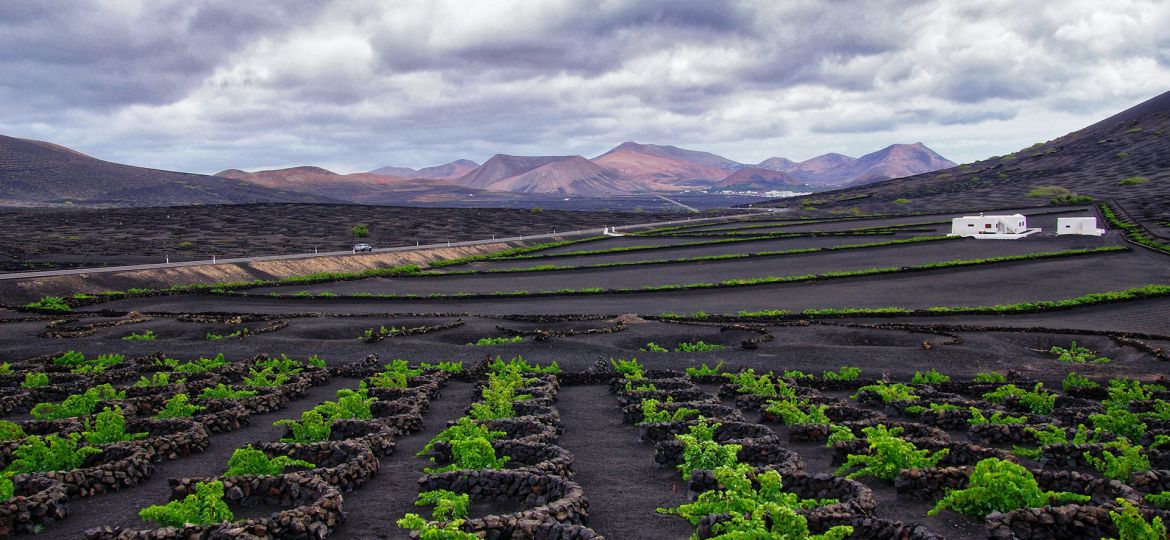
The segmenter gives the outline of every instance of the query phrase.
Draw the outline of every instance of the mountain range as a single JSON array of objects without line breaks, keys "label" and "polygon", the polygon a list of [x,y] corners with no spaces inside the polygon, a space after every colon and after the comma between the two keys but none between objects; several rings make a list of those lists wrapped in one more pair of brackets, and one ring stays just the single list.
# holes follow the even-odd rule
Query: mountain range
[{"label": "mountain range", "polygon": [[921,144],[897,144],[859,158],[829,153],[800,163],[774,156],[758,164],[740,163],[712,153],[662,145],[625,142],[592,159],[576,155],[552,156],[518,156],[498,154],[481,164],[464,159],[422,169],[388,166],[362,173],[342,174],[312,166],[250,172],[232,168],[209,176],[129,166],[100,160],[52,143],[0,136],[0,206],[36,205],[138,206],[267,202],[341,202],[371,204],[434,203],[480,197],[485,201],[503,197],[507,199],[537,194],[602,197],[621,194],[664,193],[704,189],[757,191],[811,189],[881,180],[949,167],[955,165]]}]

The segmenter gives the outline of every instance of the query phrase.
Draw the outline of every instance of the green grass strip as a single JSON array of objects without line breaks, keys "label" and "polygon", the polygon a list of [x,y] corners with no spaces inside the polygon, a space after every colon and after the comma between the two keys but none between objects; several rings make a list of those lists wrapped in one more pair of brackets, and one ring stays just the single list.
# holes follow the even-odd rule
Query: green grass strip
[{"label": "green grass strip", "polygon": [[486,254],[439,260],[428,263],[429,267],[434,268],[454,266],[480,261],[491,260],[502,258],[509,258],[559,247],[603,240],[611,237],[605,236],[595,236],[582,239],[549,242],[506,249]]},{"label": "green grass strip", "polygon": [[832,246],[746,253],[737,253],[668,259],[629,261],[583,265],[566,266],[546,265],[527,267],[480,270],[468,270],[439,273],[421,273],[414,277],[423,278],[441,276],[464,275],[497,274],[561,271],[651,265],[675,264],[701,262],[707,262],[777,256],[884,247],[940,241],[957,240],[962,238],[949,236],[924,236],[905,239],[871,243],[838,245]]},{"label": "green grass strip", "polygon": [[[1067,299],[984,306],[939,306],[922,309],[914,309],[899,307],[807,309],[798,313],[780,309],[753,311],[741,311],[737,314],[720,316],[721,319],[740,319],[757,321],[763,319],[824,318],[856,316],[904,315],[909,316],[946,314],[951,315],[1016,314],[1084,307],[1103,304],[1163,297],[1170,296],[1170,285],[1151,284],[1141,287],[1098,293],[1092,293]],[[659,315],[660,318],[681,319],[710,319],[711,315],[703,314],[699,317],[669,313]]]},{"label": "green grass strip", "polygon": [[1170,254],[1170,244],[1160,241],[1151,236],[1145,228],[1140,225],[1123,218],[1116,212],[1110,204],[1106,203],[1099,203],[1098,207],[1107,222],[1112,226],[1121,230],[1127,239],[1133,242],[1162,252]]},{"label": "green grass strip", "polygon": [[[1099,248],[1045,252],[980,259],[962,259],[905,267],[886,267],[858,270],[784,276],[767,276],[752,278],[732,279],[714,283],[708,282],[657,285],[638,288],[605,289],[600,287],[592,288],[528,291],[503,291],[491,293],[435,293],[426,295],[410,294],[387,294],[357,293],[349,295],[336,295],[327,292],[316,295],[340,298],[427,299],[511,298],[515,297],[604,295],[746,287],[858,277],[984,265],[1033,260],[1126,252],[1131,250],[1124,246],[1108,246]],[[316,297],[311,293],[304,291],[293,295],[268,294],[269,297],[283,298],[294,297]],[[221,292],[228,294],[240,294],[227,291]]]}]

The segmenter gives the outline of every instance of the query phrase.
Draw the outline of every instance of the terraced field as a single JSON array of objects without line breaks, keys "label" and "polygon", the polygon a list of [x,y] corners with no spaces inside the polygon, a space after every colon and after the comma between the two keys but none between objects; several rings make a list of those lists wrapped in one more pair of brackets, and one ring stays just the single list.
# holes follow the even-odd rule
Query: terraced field
[{"label": "terraced field", "polygon": [[[0,410],[23,431],[0,444],[0,462],[12,470],[16,497],[0,504],[0,533],[24,535],[40,529],[56,538],[169,538],[188,537],[399,538],[444,527],[489,538],[570,539],[679,539],[788,523],[782,526],[865,539],[1098,538],[1118,535],[1115,514],[1166,515],[1158,494],[1170,490],[1170,392],[1164,386],[1170,336],[1170,267],[1168,255],[1132,244],[1116,229],[1099,238],[1050,235],[1059,216],[1096,215],[1096,207],[1026,210],[1045,232],[1015,242],[945,238],[947,215],[823,219],[784,223],[773,215],[477,257],[370,278],[356,275],[64,298],[57,312],[27,309],[14,297],[0,314]],[[200,481],[204,491],[221,488],[231,520],[167,531],[139,516],[140,509],[187,496]],[[82,433],[80,445],[102,450],[59,473],[14,466],[34,435]],[[990,467],[1041,494],[995,512],[968,503]],[[234,452],[250,443],[268,459],[285,456],[307,461],[265,477],[227,470]],[[93,437],[84,419],[111,421],[117,405],[135,439],[115,442]],[[156,418],[179,393],[201,408],[188,417]],[[416,496],[433,490],[445,504],[415,506]],[[1075,494],[1052,500],[1043,490]]]}]

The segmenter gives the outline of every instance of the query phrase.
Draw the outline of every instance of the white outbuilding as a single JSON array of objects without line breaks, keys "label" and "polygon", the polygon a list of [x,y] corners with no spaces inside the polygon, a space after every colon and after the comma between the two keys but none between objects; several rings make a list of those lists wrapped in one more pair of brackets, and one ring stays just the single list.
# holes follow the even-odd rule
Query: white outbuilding
[{"label": "white outbuilding", "polygon": [[951,236],[973,237],[979,239],[1018,239],[1041,231],[1040,227],[1028,229],[1026,216],[1017,213],[1012,215],[992,215],[966,216],[953,218]]},{"label": "white outbuilding", "polygon": [[1101,236],[1106,230],[1097,227],[1097,222],[1095,217],[1062,217],[1057,219],[1057,235],[1084,235]]}]

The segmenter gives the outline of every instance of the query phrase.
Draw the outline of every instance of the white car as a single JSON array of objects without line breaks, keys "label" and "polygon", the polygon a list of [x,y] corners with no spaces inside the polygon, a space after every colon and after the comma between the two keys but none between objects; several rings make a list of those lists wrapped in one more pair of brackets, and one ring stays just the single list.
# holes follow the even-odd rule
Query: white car
[{"label": "white car", "polygon": [[368,244],[364,243],[360,243],[353,246],[353,250],[356,254],[356,252],[372,252],[373,248]]}]

